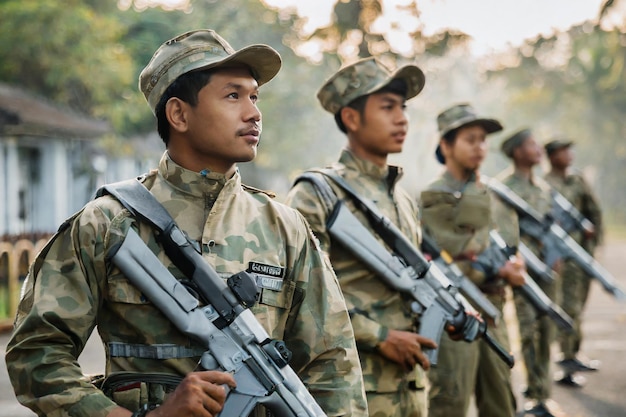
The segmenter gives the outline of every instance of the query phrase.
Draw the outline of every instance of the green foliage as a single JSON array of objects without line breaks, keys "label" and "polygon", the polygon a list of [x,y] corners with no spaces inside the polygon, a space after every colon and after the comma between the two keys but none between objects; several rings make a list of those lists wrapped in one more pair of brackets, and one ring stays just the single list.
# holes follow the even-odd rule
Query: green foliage
[{"label": "green foliage", "polygon": [[[457,101],[470,101],[483,113],[501,117],[508,131],[523,126],[531,126],[545,139],[556,134],[564,134],[577,140],[577,165],[586,169],[612,219],[626,224],[626,214],[618,208],[624,206],[626,183],[626,123],[626,87],[623,76],[626,65],[626,36],[621,29],[603,30],[600,25],[586,23],[554,35],[531,40],[517,50],[509,64],[482,74],[476,61],[464,50],[468,36],[449,28],[427,38],[418,26],[411,35],[411,50],[398,53],[385,34],[374,32],[374,22],[382,15],[384,0],[342,0],[335,3],[332,24],[307,35],[303,33],[304,18],[268,8],[259,0],[191,0],[185,10],[167,11],[158,7],[139,10],[132,6],[120,9],[116,0],[1,0],[0,5],[0,80],[18,85],[87,114],[110,121],[116,133],[105,141],[110,152],[129,152],[124,138],[155,131],[155,120],[137,87],[138,75],[162,41],[185,31],[198,28],[213,28],[237,49],[252,43],[266,43],[279,51],[285,64],[277,77],[261,90],[260,107],[264,116],[263,137],[256,165],[290,178],[304,168],[333,161],[345,140],[334,124],[332,116],[321,109],[315,95],[325,79],[345,62],[372,55],[393,63],[417,62],[427,74],[426,89],[407,107],[411,118],[411,138],[403,154],[410,177],[422,179],[437,171],[431,155],[436,139],[435,114]],[[418,1],[405,3],[403,15],[419,20]],[[322,52],[308,61],[300,48],[314,42]],[[601,17],[610,15],[615,2],[607,0],[600,12]],[[497,138],[490,139],[493,150],[498,148]]]},{"label": "green foliage", "polygon": [[131,82],[133,63],[123,44],[119,42],[124,29],[118,20],[105,11],[95,9],[81,1],[73,0],[62,2],[50,0],[13,0],[0,3],[0,14],[3,18],[0,27],[0,73],[4,81],[15,83],[42,94],[54,100],[98,117],[108,116],[105,104],[122,95],[124,87]]},{"label": "green foliage", "polygon": [[606,31],[599,26],[587,23],[571,28],[568,32],[527,42],[518,52],[518,65],[490,72],[490,81],[505,80],[507,84],[507,95],[503,104],[507,112],[513,116],[518,125],[522,124],[533,127],[543,141],[562,134],[571,138],[576,142],[576,165],[585,169],[610,217],[615,221],[626,223],[626,216],[618,208],[626,204],[626,195],[616,191],[626,189],[626,145],[623,139],[626,135],[626,126],[619,121],[626,119],[626,85],[623,73],[626,62],[626,35],[617,29]]}]

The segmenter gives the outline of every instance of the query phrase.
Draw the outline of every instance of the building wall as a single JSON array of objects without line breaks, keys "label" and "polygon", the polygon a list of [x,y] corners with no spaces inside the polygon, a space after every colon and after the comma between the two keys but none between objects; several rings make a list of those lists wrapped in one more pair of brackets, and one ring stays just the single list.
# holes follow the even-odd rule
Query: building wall
[{"label": "building wall", "polygon": [[127,179],[140,175],[155,167],[158,161],[157,157],[107,157],[95,149],[92,143],[74,139],[50,138],[20,138],[18,142],[17,138],[0,138],[0,197],[6,204],[0,204],[0,237],[8,235],[13,236],[20,235],[35,236],[54,232],[62,222],[79,209],[94,196],[96,189],[106,183]]}]

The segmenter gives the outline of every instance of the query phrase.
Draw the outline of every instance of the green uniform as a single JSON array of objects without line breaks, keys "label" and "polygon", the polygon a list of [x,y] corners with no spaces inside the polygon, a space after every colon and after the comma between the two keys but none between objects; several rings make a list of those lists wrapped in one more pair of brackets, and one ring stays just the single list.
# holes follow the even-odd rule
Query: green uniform
[{"label": "green uniform", "polygon": [[[170,262],[155,239],[154,231],[146,224],[139,222],[110,195],[93,200],[64,224],[59,233],[42,252],[31,267],[16,320],[16,327],[8,346],[6,357],[7,366],[18,400],[41,416],[104,416],[117,405],[84,377],[76,360],[96,325],[106,351],[106,375],[128,372],[158,372],[183,376],[196,368],[202,347],[179,331],[106,259],[110,249],[122,240],[129,228],[133,228],[175,276],[182,278],[180,271]],[[267,194],[241,184],[239,172],[230,178],[220,174],[192,172],[177,165],[165,153],[157,169],[148,174],[143,183],[164,206],[184,232],[200,245],[203,257],[224,279],[242,270],[255,271],[262,290],[260,300],[251,310],[272,338],[283,339],[293,353],[292,366],[328,415],[367,416],[360,368],[353,334],[344,300],[332,269],[303,218],[297,211],[275,201]],[[119,404],[133,410],[142,402],[163,400],[164,393],[141,386],[115,394]],[[162,353],[159,359],[153,359],[156,352]]]},{"label": "green uniform", "polygon": [[[392,289],[386,285],[345,248],[331,240],[325,226],[329,208],[320,199],[314,185],[306,181],[299,181],[287,195],[287,203],[301,212],[309,222],[323,249],[328,252],[350,311],[362,367],[370,417],[413,417],[426,416],[425,374],[418,365],[412,372],[405,372],[400,365],[388,360],[378,353],[375,348],[378,343],[386,339],[388,329],[415,331],[417,318],[399,292]],[[348,150],[343,150],[338,163],[330,167],[339,175],[360,195],[375,202],[381,213],[386,216],[418,247],[420,238],[416,206],[407,193],[396,185],[402,174],[400,167],[389,166],[382,168],[370,162],[358,158]],[[355,207],[350,198],[339,188],[331,183],[335,193],[360,220],[369,229],[369,224],[361,211]],[[376,233],[371,233],[384,245]]]},{"label": "green uniform", "polygon": [[[424,232],[432,236],[440,248],[456,259],[459,267],[486,295],[489,300],[502,312],[505,300],[505,281],[498,277],[485,275],[472,267],[469,259],[480,254],[489,246],[489,231],[497,227],[509,245],[515,245],[519,236],[516,214],[496,198],[492,198],[484,185],[473,178],[466,182],[459,182],[446,170],[443,175],[428,186],[420,195],[422,221]],[[438,364],[428,372],[431,385],[429,400],[429,417],[466,417],[472,394],[476,395],[476,403],[479,417],[515,417],[516,403],[511,383],[510,368],[481,340],[471,343],[453,341],[445,334],[440,343]],[[506,324],[502,321],[497,325],[490,324],[490,331],[494,337],[505,349],[509,350],[508,334]]]},{"label": "green uniform", "polygon": [[[561,276],[562,280],[561,305],[565,312],[573,319],[575,331],[571,333],[560,332],[559,337],[563,359],[575,359],[580,347],[582,339],[581,320],[584,307],[588,297],[591,279],[573,260],[566,260],[563,264]],[[544,178],[553,188],[561,194],[582,214],[594,224],[596,234],[594,238],[586,238],[581,231],[577,230],[570,232],[571,237],[592,255],[602,235],[601,210],[593,193],[583,177],[578,173],[571,173],[563,177],[548,172]]]},{"label": "green uniform", "polygon": [[[535,309],[520,295],[516,294],[514,298],[519,325],[522,353],[524,358],[527,386],[526,397],[540,401],[550,398],[552,379],[550,375],[550,346],[555,336],[555,327],[548,316],[539,317]],[[549,185],[541,179],[533,176],[530,181],[517,173],[513,173],[500,180],[536,210],[539,214],[544,215],[550,211],[551,198]],[[533,277],[541,289],[552,299],[558,301],[557,297],[560,278],[556,278],[554,283],[548,284],[537,277]],[[541,259],[540,242],[529,236],[522,234],[520,239]]]}]

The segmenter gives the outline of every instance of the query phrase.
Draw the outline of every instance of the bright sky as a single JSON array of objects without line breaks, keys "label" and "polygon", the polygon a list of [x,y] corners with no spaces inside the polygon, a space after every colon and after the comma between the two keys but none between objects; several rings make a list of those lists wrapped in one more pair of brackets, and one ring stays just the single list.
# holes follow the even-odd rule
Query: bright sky
[{"label": "bright sky", "polygon": [[[553,29],[565,29],[571,26],[597,17],[604,0],[421,0],[417,3],[422,14],[419,22],[397,10],[396,6],[408,4],[411,0],[383,0],[385,20],[381,23],[381,28],[389,28],[393,22],[404,30],[409,30],[421,24],[426,35],[435,33],[447,27],[457,29],[473,37],[472,50],[478,55],[495,50],[501,50],[510,45],[519,46],[524,39],[535,37],[539,34],[550,34]],[[337,0],[262,0],[268,5],[280,7],[294,6],[299,15],[309,17],[309,30],[328,25],[333,7]],[[402,42],[402,36],[398,33],[393,41]]]}]

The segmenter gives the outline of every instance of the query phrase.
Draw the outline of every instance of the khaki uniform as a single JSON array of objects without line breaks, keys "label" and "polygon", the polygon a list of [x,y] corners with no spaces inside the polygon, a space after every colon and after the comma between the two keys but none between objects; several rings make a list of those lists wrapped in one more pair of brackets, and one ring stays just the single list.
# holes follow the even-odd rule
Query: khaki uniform
[{"label": "khaki uniform", "polygon": [[[415,331],[417,318],[399,292],[388,287],[345,248],[331,240],[325,226],[329,210],[320,199],[314,185],[306,181],[299,181],[287,195],[287,204],[299,210],[305,217],[321,243],[322,249],[328,252],[350,312],[362,367],[370,417],[426,417],[426,379],[423,371],[419,366],[410,372],[405,372],[402,367],[380,355],[375,348],[378,343],[386,339],[388,329]],[[348,150],[343,150],[338,162],[331,167],[339,175],[360,195],[375,202],[381,213],[386,216],[418,247],[420,240],[416,206],[406,192],[396,185],[402,174],[401,168],[391,166],[381,168],[370,162],[359,159]],[[355,207],[351,199],[336,185],[329,181],[337,196],[344,201],[349,209],[369,228],[369,224],[361,211]],[[371,233],[384,245],[382,240],[373,232]]]},{"label": "khaki uniform", "polygon": [[[183,376],[196,368],[202,347],[176,329],[107,259],[110,249],[121,242],[129,228],[134,228],[170,271],[179,279],[183,276],[164,254],[149,226],[137,221],[113,197],[105,196],[91,201],[78,213],[68,220],[31,266],[16,320],[16,327],[8,346],[6,360],[10,377],[19,401],[41,416],[104,416],[117,405],[84,377],[76,361],[96,325],[105,347],[107,376],[127,371],[140,373],[157,372]],[[330,266],[301,215],[287,206],[275,202],[265,193],[242,185],[239,173],[228,179],[220,174],[191,172],[177,165],[165,153],[157,169],[148,174],[143,183],[164,206],[184,232],[200,244],[203,258],[224,278],[257,265],[276,267],[258,269],[276,271],[280,274],[259,275],[263,287],[259,303],[251,309],[271,337],[284,340],[293,353],[291,364],[328,415],[367,416],[367,411],[354,338],[343,296]],[[119,393],[115,398],[122,405],[134,411],[142,402],[163,400],[164,393],[142,386]],[[169,348],[160,360],[149,356],[160,346]],[[120,354],[119,345],[129,346],[130,354]]]},{"label": "khaki uniform", "polygon": [[[520,295],[516,294],[514,298],[517,314],[521,339],[521,345],[525,366],[527,385],[525,397],[541,401],[550,398],[552,379],[550,373],[550,346],[554,338],[556,330],[552,322],[548,316],[539,317],[535,309]],[[534,177],[529,181],[516,173],[508,175],[504,174],[499,177],[503,183],[536,210],[539,214],[544,215],[550,211],[551,198],[549,185],[540,178]],[[560,278],[556,277],[554,283],[548,285],[540,278],[533,276],[538,285],[551,299],[558,301],[557,297],[560,285]],[[540,242],[527,235],[522,234],[521,240],[542,260]]]},{"label": "khaki uniform", "polygon": [[[459,267],[486,295],[489,300],[502,312],[505,300],[505,281],[500,278],[487,276],[472,267],[468,258],[481,253],[489,246],[489,231],[494,228],[498,229],[509,245],[516,245],[519,237],[516,214],[496,198],[491,197],[485,186],[473,178],[466,183],[455,180],[448,171],[432,183],[421,193],[420,202],[421,219],[425,232],[432,236],[440,248],[456,259]],[[516,401],[512,390],[510,368],[481,340],[471,343],[453,341],[445,334],[440,343],[438,364],[428,372],[431,385],[429,400],[429,417],[466,417],[472,395],[476,394],[476,403],[479,417],[515,417]],[[496,327],[490,322],[490,332],[505,349],[510,350],[506,325],[503,320]]]},{"label": "khaki uniform", "polygon": [[[589,293],[590,284],[592,279],[572,260],[566,260],[563,264],[561,276],[562,280],[561,307],[574,321],[575,331],[571,333],[560,332],[559,337],[563,359],[575,359],[580,347],[583,335],[581,327],[582,315]],[[594,224],[596,234],[595,238],[586,238],[581,231],[575,230],[570,233],[573,239],[592,255],[602,236],[601,210],[593,193],[583,177],[578,173],[570,173],[564,178],[548,172],[544,178],[553,188],[561,194],[582,214]]]}]

